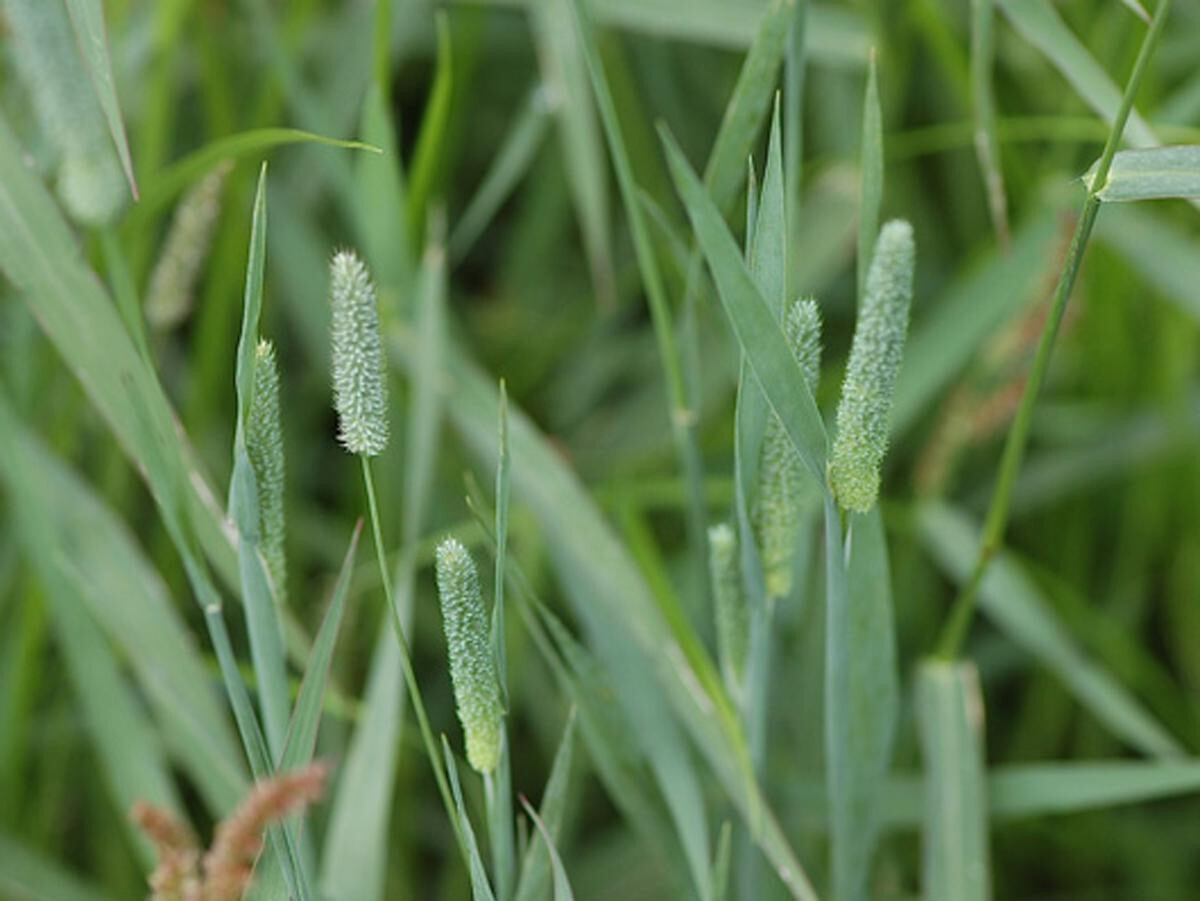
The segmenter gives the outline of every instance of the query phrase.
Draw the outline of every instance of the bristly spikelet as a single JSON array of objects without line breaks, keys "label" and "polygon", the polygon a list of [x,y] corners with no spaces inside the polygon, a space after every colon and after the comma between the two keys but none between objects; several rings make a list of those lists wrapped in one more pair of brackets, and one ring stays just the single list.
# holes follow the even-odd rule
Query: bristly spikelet
[{"label": "bristly spikelet", "polygon": [[880,468],[886,452],[889,416],[907,328],[915,261],[915,244],[910,223],[895,219],[881,228],[868,275],[837,415],[837,430],[829,472],[830,482],[839,504],[850,512],[866,512],[875,504],[879,492]]},{"label": "bristly spikelet", "polygon": [[726,683],[735,695],[741,692],[749,646],[749,614],[742,586],[738,542],[734,531],[728,523],[721,523],[708,529],[710,575],[714,590],[715,616],[719,658]]},{"label": "bristly spikelet", "polygon": [[465,734],[467,758],[472,767],[481,774],[493,771],[499,760],[503,711],[496,668],[478,576],[474,563],[464,546],[455,539],[446,539],[438,546],[436,556],[436,575],[457,712]]},{"label": "bristly spikelet", "polygon": [[66,3],[43,0],[4,0],[2,6],[20,72],[29,90],[39,122],[58,155],[58,193],[71,216],[86,224],[101,224],[112,220],[124,203],[128,190],[110,133],[85,70]]},{"label": "bristly spikelet", "polygon": [[257,344],[253,386],[246,432],[246,448],[256,479],[262,552],[276,593],[276,600],[282,604],[286,599],[285,520],[283,502],[285,467],[280,411],[279,378],[274,349],[271,343],[264,340]]},{"label": "bristly spikelet", "polygon": [[[760,550],[766,594],[770,599],[780,599],[790,594],[793,580],[793,561],[806,478],[798,454],[777,416],[772,415],[767,424],[760,453],[759,482],[753,514],[753,521]],[[815,394],[819,379],[821,351],[821,320],[818,306],[813,299],[796,300],[786,311],[783,324],[787,341],[800,367],[810,392]]]},{"label": "bristly spikelet", "polygon": [[213,233],[221,210],[221,192],[233,164],[227,160],[219,164],[190,189],[178,204],[151,277],[145,304],[147,321],[157,330],[164,331],[173,327],[185,318],[192,308],[192,294],[200,271],[208,255]]},{"label": "bristly spikelet", "polygon": [[385,367],[380,337],[375,289],[367,269],[352,250],[343,250],[335,254],[331,263],[332,340],[332,363],[335,406],[339,417],[339,438],[349,452],[369,456],[379,455],[387,446],[388,432]]}]

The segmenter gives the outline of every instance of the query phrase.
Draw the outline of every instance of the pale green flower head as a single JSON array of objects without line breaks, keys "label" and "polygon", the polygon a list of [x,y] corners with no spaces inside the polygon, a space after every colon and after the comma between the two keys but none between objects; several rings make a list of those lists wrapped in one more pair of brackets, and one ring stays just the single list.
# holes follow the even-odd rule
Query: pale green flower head
[{"label": "pale green flower head", "polygon": [[710,574],[714,590],[715,616],[719,657],[726,682],[735,694],[741,693],[749,647],[749,614],[742,586],[738,542],[733,528],[727,523],[721,523],[708,528]]},{"label": "pale green flower head", "polygon": [[[765,590],[768,598],[778,599],[790,595],[793,579],[793,559],[798,533],[805,481],[808,477],[804,471],[797,452],[777,416],[772,414],[766,426],[760,455],[758,485],[753,520],[761,557]],[[795,300],[784,313],[783,328],[788,344],[799,365],[809,391],[815,394],[819,379],[821,352],[821,320],[818,306],[813,299]]]},{"label": "pale green flower head", "polygon": [[483,600],[475,564],[463,545],[453,538],[442,541],[436,551],[436,576],[449,659],[451,677],[458,714],[465,736],[467,758],[471,766],[480,773],[490,773],[497,766],[501,749],[503,711],[495,662]]},{"label": "pale green flower head", "polygon": [[841,507],[853,512],[866,512],[875,504],[879,491],[881,466],[886,453],[890,412],[907,329],[915,260],[915,246],[911,224],[900,219],[885,223],[879,234],[868,274],[837,415],[837,431],[829,470],[830,484]]},{"label": "pale green flower head", "polygon": [[246,449],[256,480],[262,553],[279,602],[284,602],[286,595],[285,573],[286,563],[284,547],[285,523],[283,500],[285,469],[279,398],[279,378],[274,349],[270,342],[263,340],[256,346],[256,359],[250,407],[246,427]]},{"label": "pale green flower head", "polygon": [[388,437],[386,374],[379,328],[375,289],[366,267],[352,250],[343,250],[334,255],[330,268],[332,319],[332,364],[334,399],[339,421],[339,438],[349,452],[366,456],[376,456],[386,448]]}]

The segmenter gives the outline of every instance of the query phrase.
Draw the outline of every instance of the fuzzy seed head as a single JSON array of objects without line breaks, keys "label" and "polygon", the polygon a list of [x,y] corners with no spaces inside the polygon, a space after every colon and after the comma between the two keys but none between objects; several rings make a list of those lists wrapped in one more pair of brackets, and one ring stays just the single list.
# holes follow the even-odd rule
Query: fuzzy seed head
[{"label": "fuzzy seed head", "polygon": [[467,758],[472,767],[480,773],[493,772],[499,760],[503,711],[496,668],[478,576],[473,560],[463,545],[455,539],[447,539],[438,546],[436,554],[436,576],[457,711],[465,736]]},{"label": "fuzzy seed head", "polygon": [[257,485],[261,548],[276,594],[277,601],[282,604],[286,598],[286,568],[283,495],[284,491],[285,468],[279,397],[279,376],[273,344],[264,340],[257,345],[252,395],[246,429],[246,447]]},{"label": "fuzzy seed head", "polygon": [[[793,579],[793,561],[805,488],[806,476],[796,450],[777,416],[772,414],[767,424],[760,454],[758,489],[752,517],[761,556],[766,594],[772,600],[790,595]],[[810,392],[815,393],[819,379],[821,352],[821,320],[818,306],[813,299],[794,301],[785,313],[783,322],[785,337],[800,367]]]},{"label": "fuzzy seed head", "polygon": [[221,207],[221,193],[233,165],[228,159],[219,164],[186,193],[177,206],[169,229],[151,277],[146,300],[146,318],[157,330],[168,330],[186,318],[192,307],[192,293],[208,255]]},{"label": "fuzzy seed head", "polygon": [[386,448],[388,437],[386,375],[380,336],[375,291],[368,270],[353,251],[343,250],[336,253],[331,263],[332,360],[334,398],[339,420],[339,439],[350,453],[376,457]]},{"label": "fuzzy seed head", "polygon": [[710,577],[714,588],[715,612],[719,656],[727,684],[735,694],[740,693],[749,649],[749,614],[742,586],[738,542],[733,528],[726,522],[708,528]]},{"label": "fuzzy seed head", "polygon": [[915,246],[911,225],[900,219],[884,224],[877,241],[868,275],[837,415],[837,430],[828,477],[840,506],[852,512],[866,512],[875,504],[879,492],[880,470],[887,449],[888,421],[907,329],[915,260]]}]

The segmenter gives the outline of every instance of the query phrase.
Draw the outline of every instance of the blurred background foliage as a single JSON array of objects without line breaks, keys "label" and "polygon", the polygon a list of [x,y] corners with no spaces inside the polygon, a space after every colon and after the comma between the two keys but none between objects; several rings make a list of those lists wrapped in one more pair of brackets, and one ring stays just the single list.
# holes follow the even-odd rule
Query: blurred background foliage
[{"label": "blurred background foliage", "polygon": [[[270,155],[265,332],[279,347],[286,449],[290,602],[299,654],[318,624],[362,498],[356,468],[335,443],[329,389],[325,266],[334,248],[356,244],[399,277],[381,277],[383,317],[403,320],[416,301],[385,286],[411,283],[426,246],[446,255],[448,333],[538,426],[630,549],[653,590],[678,597],[701,635],[710,635],[707,607],[686,563],[684,489],[672,443],[661,370],[628,230],[567,7],[550,0],[395,4],[381,57],[373,3],[314,0],[112,0],[104,5],[115,78],[142,200],[107,225],[79,229],[84,252],[113,296],[145,297],[179,191],[228,158],[211,245],[184,308],[146,327],[147,350],[209,483],[228,484],[235,409],[233,375],[254,181],[261,158]],[[819,298],[827,329],[820,407],[832,409],[853,326],[862,97],[870,48],[877,52],[886,167],[883,215],[910,218],[919,240],[913,320],[884,485],[903,696],[894,770],[920,769],[909,697],[913,662],[933,646],[989,495],[1002,439],[1015,407],[1082,194],[1078,181],[1105,139],[1103,81],[1123,85],[1145,26],[1117,0],[998,0],[994,100],[1009,227],[996,227],[973,144],[971,5],[961,0],[848,0],[809,7],[793,284]],[[1032,447],[1016,489],[1008,562],[1032,605],[1051,614],[1023,644],[985,615],[968,648],[983,675],[989,766],[1195,752],[1200,745],[1200,465],[1200,232],[1195,208],[1171,201],[1103,210],[1035,419]],[[28,542],[39,505],[69,509],[79,583],[133,593],[132,578],[165,595],[214,683],[215,668],[179,557],[137,469],[16,290],[0,285],[0,425],[42,468],[8,448],[0,525],[0,869],[71,880],[56,897],[132,897],[143,891],[144,863],[66,662],[71,638],[103,655],[160,736],[173,728],[145,687],[161,674],[116,634],[134,627],[104,618],[104,597],[65,611]],[[674,303],[683,295],[690,238],[654,129],[664,121],[698,169],[705,159],[765,4],[759,0],[590,0],[600,49],[638,183],[659,211],[651,231]],[[1195,898],[1197,796],[1178,795],[1121,808],[996,819],[991,833],[996,898]],[[821,874],[820,586],[811,574],[780,612],[766,792],[810,872]],[[578,754],[561,848],[579,898],[686,897],[680,869],[629,827]],[[413,731],[406,729],[384,801],[386,898],[465,897],[467,884]],[[413,607],[415,661],[436,728],[456,735],[430,570],[433,538],[452,530],[487,555],[465,500],[464,471],[488,485],[491,466],[449,421],[438,440]],[[515,789],[538,799],[570,705],[515,616],[509,654]],[[713,519],[732,500],[733,406],[738,356],[707,284],[698,305],[699,434]],[[1178,4],[1137,102],[1145,126],[1167,143],[1200,143],[1200,11]],[[357,561],[317,752],[340,764],[358,717],[382,608],[373,562]],[[221,139],[270,126],[394,144],[406,176],[405,212],[370,230],[379,182],[366,153],[315,145],[237,148]],[[512,551],[540,597],[573,623],[546,548],[546,526],[515,485]],[[873,897],[911,897],[919,884],[919,836],[901,813],[881,846]],[[409,376],[395,370],[395,439],[378,470],[389,541],[400,542]],[[41,129],[4,41],[3,112],[35,167],[50,176],[53,143]],[[1092,667],[1125,688],[1138,720],[1126,729],[1103,720],[1064,673]],[[180,801],[204,833],[215,818],[207,795],[185,772],[169,737]],[[373,82],[395,129],[366,134],[361,113]],[[147,570],[137,572],[95,534],[116,529]],[[1038,645],[1045,632],[1065,633],[1077,657]],[[728,219],[741,232],[742,191]],[[236,643],[244,647],[240,616],[229,616]],[[311,816],[323,835],[329,807]],[[817,554],[815,519],[805,542]]]}]

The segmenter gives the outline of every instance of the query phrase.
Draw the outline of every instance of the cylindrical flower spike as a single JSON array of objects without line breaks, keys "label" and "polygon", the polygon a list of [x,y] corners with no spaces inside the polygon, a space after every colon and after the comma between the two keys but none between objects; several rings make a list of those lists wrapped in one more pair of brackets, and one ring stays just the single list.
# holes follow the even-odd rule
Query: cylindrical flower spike
[{"label": "cylindrical flower spike", "polygon": [[[777,416],[772,415],[767,423],[760,455],[758,487],[753,519],[761,556],[766,594],[771,600],[786,597],[791,591],[793,576],[793,557],[796,543],[806,475],[802,468],[798,454]],[[821,350],[821,320],[818,306],[813,299],[795,300],[785,313],[783,325],[788,343],[800,367],[810,392],[815,393],[819,379]]]},{"label": "cylindrical flower spike", "polygon": [[867,512],[875,504],[879,492],[880,470],[887,448],[888,420],[907,329],[915,260],[915,244],[910,223],[895,219],[881,228],[868,274],[837,415],[837,431],[829,470],[830,484],[841,507],[853,512]]},{"label": "cylindrical flower spike", "polygon": [[276,593],[276,600],[282,604],[286,598],[286,561],[284,545],[284,518],[283,497],[285,469],[279,398],[279,378],[274,349],[271,343],[264,340],[257,345],[252,395],[246,429],[246,449],[256,479],[262,553]]},{"label": "cylindrical flower spike", "polygon": [[334,255],[331,265],[332,341],[332,363],[334,398],[339,420],[339,438],[349,452],[369,456],[379,455],[387,446],[388,430],[385,368],[379,329],[375,290],[366,267],[352,250],[343,250]]},{"label": "cylindrical flower spike", "polygon": [[467,758],[472,767],[480,773],[490,773],[497,765],[501,749],[503,711],[496,668],[484,605],[475,564],[462,544],[454,539],[446,539],[438,546],[436,556],[436,576],[457,711],[465,736]]},{"label": "cylindrical flower spike", "polygon": [[710,527],[708,532],[710,577],[714,588],[715,616],[719,658],[726,682],[734,694],[740,694],[749,650],[749,614],[742,586],[738,544],[735,532],[727,522]]}]

